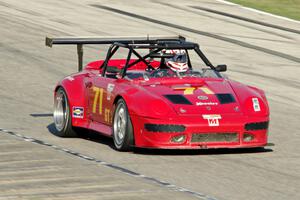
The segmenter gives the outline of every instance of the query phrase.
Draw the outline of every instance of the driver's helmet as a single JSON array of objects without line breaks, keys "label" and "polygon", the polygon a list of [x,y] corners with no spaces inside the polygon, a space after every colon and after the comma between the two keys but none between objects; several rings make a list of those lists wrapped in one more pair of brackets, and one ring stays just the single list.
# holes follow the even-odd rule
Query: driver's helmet
[{"label": "driver's helmet", "polygon": [[186,72],[188,69],[187,59],[187,55],[185,50],[176,49],[172,50],[165,50],[164,53],[169,54],[175,55],[173,57],[169,58],[165,58],[165,62],[166,66],[170,68],[172,71],[177,72]]}]

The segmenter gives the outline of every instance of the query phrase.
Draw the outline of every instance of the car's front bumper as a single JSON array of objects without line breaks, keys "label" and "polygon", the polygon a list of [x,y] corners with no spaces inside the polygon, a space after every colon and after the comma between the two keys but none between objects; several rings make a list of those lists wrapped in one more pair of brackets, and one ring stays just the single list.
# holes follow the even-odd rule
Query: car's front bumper
[{"label": "car's front bumper", "polygon": [[[269,117],[248,117],[241,115],[240,116],[234,115],[222,115],[222,119],[219,121],[219,126],[209,126],[208,121],[200,116],[180,116],[175,118],[165,119],[156,119],[143,117],[132,115],[131,118],[134,130],[135,144],[136,147],[169,149],[193,149],[222,148],[237,148],[260,147],[267,145],[267,137]],[[164,131],[166,127],[169,127],[168,131]],[[184,130],[180,127],[185,126]],[[176,138],[181,139],[177,142]]]}]

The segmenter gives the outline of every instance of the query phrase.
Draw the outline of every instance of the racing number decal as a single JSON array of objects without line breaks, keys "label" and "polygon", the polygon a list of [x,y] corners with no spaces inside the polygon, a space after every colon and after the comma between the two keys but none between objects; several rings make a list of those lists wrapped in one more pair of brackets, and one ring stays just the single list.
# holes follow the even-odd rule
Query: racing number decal
[{"label": "racing number decal", "polygon": [[92,111],[93,113],[97,113],[96,112],[97,101],[99,96],[100,93],[99,104],[99,114],[102,115],[102,111],[103,97],[103,88],[93,87],[93,90],[95,93],[93,104],[93,108]]},{"label": "racing number decal", "polygon": [[199,90],[201,90],[206,94],[214,94],[214,92],[207,87],[175,87],[174,90],[183,90],[183,94],[186,95],[193,95],[195,90],[201,89]]},{"label": "racing number decal", "polygon": [[105,119],[104,117],[105,122],[112,123],[112,120],[111,113],[110,109],[105,108]]},{"label": "racing number decal", "polygon": [[[102,115],[103,105],[103,96],[104,90],[103,88],[93,87],[93,92],[95,92],[95,94],[93,102],[92,112],[95,113],[97,112],[97,105],[99,101],[99,109],[98,111],[100,115]],[[105,108],[104,111],[104,121],[108,123],[112,123],[111,109]]]},{"label": "racing number decal", "polygon": [[184,91],[184,95],[189,95],[194,94],[194,90],[197,88],[193,87],[189,87],[191,88],[186,88]]}]

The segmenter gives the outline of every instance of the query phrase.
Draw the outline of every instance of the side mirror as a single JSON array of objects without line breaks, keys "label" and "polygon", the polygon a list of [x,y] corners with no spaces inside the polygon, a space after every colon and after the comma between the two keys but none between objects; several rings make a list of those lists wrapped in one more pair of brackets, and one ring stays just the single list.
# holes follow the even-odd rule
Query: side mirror
[{"label": "side mirror", "polygon": [[223,64],[221,65],[217,65],[215,68],[216,71],[221,72],[225,72],[227,69],[227,65]]}]

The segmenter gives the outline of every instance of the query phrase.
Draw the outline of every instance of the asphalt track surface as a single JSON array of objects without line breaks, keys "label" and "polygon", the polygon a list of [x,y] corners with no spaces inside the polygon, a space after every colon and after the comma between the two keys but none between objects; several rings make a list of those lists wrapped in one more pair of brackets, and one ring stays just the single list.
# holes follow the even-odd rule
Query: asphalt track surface
[{"label": "asphalt track surface", "polygon": [[[132,1],[128,2],[122,1],[37,1],[2,0],[0,4],[0,102],[0,199],[195,199],[215,199],[219,200],[244,199],[299,199],[300,177],[299,139],[300,87],[300,36],[296,33],[225,16],[194,8],[199,7],[218,11],[299,31],[299,24],[253,12],[215,1],[172,1],[172,5],[159,1]],[[44,42],[45,35],[54,36],[144,35],[147,34],[180,34],[192,41],[196,41],[214,64],[227,64],[229,69],[226,73],[232,79],[262,88],[266,91],[271,109],[271,121],[268,142],[276,144],[265,149],[247,150],[210,150],[182,151],[136,150],[135,152],[121,153],[112,149],[112,140],[92,133],[82,138],[59,138],[53,135],[54,129],[51,116],[53,101],[53,88],[58,80],[76,71],[77,67],[76,46],[45,47]],[[86,46],[84,54],[84,62],[103,58],[107,46]]]}]

